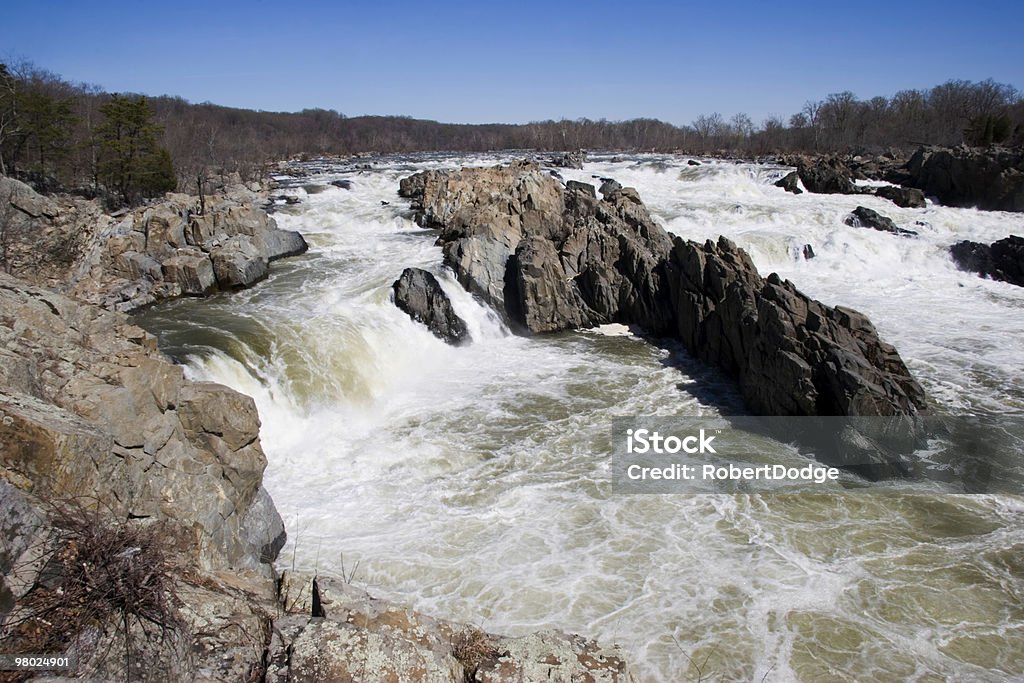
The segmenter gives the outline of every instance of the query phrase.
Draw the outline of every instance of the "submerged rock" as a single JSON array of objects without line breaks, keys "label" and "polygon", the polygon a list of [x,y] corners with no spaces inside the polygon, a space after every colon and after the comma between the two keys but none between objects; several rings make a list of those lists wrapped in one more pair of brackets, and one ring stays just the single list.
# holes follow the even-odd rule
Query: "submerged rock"
[{"label": "submerged rock", "polygon": [[954,261],[960,269],[978,273],[979,275],[1019,286],[1024,286],[1024,238],[1012,235],[989,245],[965,240],[957,243],[949,248]]},{"label": "submerged rock", "polygon": [[917,232],[911,230],[900,228],[889,218],[871,209],[861,206],[859,206],[844,219],[844,223],[852,227],[865,227],[874,229],[880,231],[908,237],[917,236]]},{"label": "submerged rock", "polygon": [[867,318],[849,309],[824,307],[774,275],[762,279],[747,254],[724,238],[703,245],[671,238],[650,216],[635,189],[604,179],[599,200],[578,184],[564,188],[529,162],[500,167],[423,172],[402,181],[402,193],[412,199],[421,224],[439,228],[445,257],[467,289],[481,295],[522,333],[535,334],[614,323],[637,325],[651,335],[677,337],[695,355],[735,377],[752,411],[767,415],[913,415],[925,408],[925,396],[894,348],[881,341]]},{"label": "submerged rock", "polygon": [[435,277],[430,272],[417,268],[406,268],[393,286],[395,304],[415,321],[425,324],[434,335],[450,344],[458,345],[468,342],[470,338],[468,328],[464,320],[456,314],[448,297]]}]

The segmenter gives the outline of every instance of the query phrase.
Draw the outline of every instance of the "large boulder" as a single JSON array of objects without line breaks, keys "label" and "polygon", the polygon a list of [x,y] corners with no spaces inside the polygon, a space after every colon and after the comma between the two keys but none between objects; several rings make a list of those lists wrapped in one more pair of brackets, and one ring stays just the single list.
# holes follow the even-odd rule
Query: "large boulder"
[{"label": "large boulder", "polygon": [[876,188],[875,195],[889,200],[898,206],[905,208],[925,208],[926,202],[924,192],[916,188],[908,188],[888,185]]},{"label": "large boulder", "polygon": [[271,262],[281,258],[300,255],[308,251],[308,244],[299,232],[278,229],[274,228],[267,231],[262,237],[266,259]]},{"label": "large boulder", "polygon": [[910,230],[898,227],[891,219],[871,209],[861,206],[859,206],[844,219],[844,223],[852,227],[859,227],[870,228],[879,231],[908,237],[917,236],[915,231]]},{"label": "large boulder", "polygon": [[459,345],[470,341],[469,332],[465,321],[456,314],[448,297],[433,274],[418,268],[406,268],[393,285],[394,299],[396,306],[409,315],[413,320],[425,324],[434,335],[450,344]]},{"label": "large boulder", "polygon": [[965,240],[955,244],[949,249],[954,261],[960,269],[978,273],[979,275],[1019,286],[1024,286],[1024,238],[1012,235],[989,245]]},{"label": "large boulder", "polygon": [[193,247],[178,250],[165,260],[162,265],[163,276],[165,280],[179,285],[183,294],[195,296],[202,296],[215,289],[217,283],[212,263],[209,256],[198,249]]},{"label": "large boulder", "polygon": [[839,194],[858,194],[861,192],[852,181],[850,171],[846,167],[836,164],[830,164],[827,160],[819,159],[814,162],[800,165],[797,172],[800,180],[805,188],[812,193]]},{"label": "large boulder", "polygon": [[267,255],[250,237],[243,235],[235,235],[211,250],[210,257],[218,286],[222,289],[247,287],[267,277],[269,272]]}]

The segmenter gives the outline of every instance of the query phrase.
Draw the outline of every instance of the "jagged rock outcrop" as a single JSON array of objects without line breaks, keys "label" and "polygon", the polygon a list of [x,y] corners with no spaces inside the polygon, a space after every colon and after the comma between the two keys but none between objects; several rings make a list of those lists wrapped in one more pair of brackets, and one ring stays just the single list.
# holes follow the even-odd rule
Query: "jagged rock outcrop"
[{"label": "jagged rock outcrop", "polygon": [[[439,228],[446,259],[469,290],[477,293],[526,333],[543,333],[615,322],[640,326],[653,336],[679,337],[693,354],[735,376],[752,411],[768,415],[914,415],[925,408],[925,396],[892,346],[881,341],[867,318],[849,309],[824,307],[773,275],[762,279],[746,254],[724,238],[704,245],[672,239],[650,216],[636,191],[604,178],[600,200],[578,185],[564,188],[533,164],[521,162],[502,167],[423,172],[402,181],[402,194],[412,199],[421,224]],[[466,258],[466,246],[485,239],[497,246],[483,259]]]},{"label": "jagged rock outcrop", "polygon": [[300,234],[278,229],[274,219],[256,207],[262,195],[241,184],[227,184],[202,199],[170,193],[164,199],[130,211],[108,216],[97,202],[68,197],[47,198],[36,194],[29,187],[10,178],[0,178],[0,223],[4,224],[0,254],[7,272],[113,310],[126,311],[161,300],[184,295],[203,295],[216,288],[227,289],[249,286],[267,276],[270,261],[304,252],[308,247]]},{"label": "jagged rock outcrop", "polygon": [[751,411],[760,415],[847,415],[876,416],[916,414],[926,405],[923,391],[910,375],[895,349],[881,341],[867,317],[847,308],[826,306],[802,294],[793,284],[774,275],[762,279],[747,253],[722,236],[717,242],[697,243],[676,238],[671,256],[670,282],[678,336],[694,356],[719,367],[735,377]]},{"label": "jagged rock outcrop", "polygon": [[1024,286],[1024,238],[1012,235],[989,245],[965,240],[957,243],[949,248],[954,261],[960,269],[978,273],[979,275],[1019,286]]},{"label": "jagged rock outcrop", "polygon": [[909,237],[917,236],[917,232],[899,227],[889,218],[871,209],[862,206],[858,206],[844,219],[844,223],[852,227],[864,227],[873,229],[879,231]]},{"label": "jagged rock outcrop", "polygon": [[628,318],[655,329],[665,324],[667,301],[657,293],[661,286],[657,266],[672,246],[667,235],[650,217],[635,190],[606,179],[601,188],[604,199],[596,199],[591,186],[581,183],[565,189],[533,163],[519,162],[506,167],[452,171],[428,171],[403,180],[400,192],[420,208],[417,219],[424,227],[438,227],[446,261],[462,285],[485,300],[522,331],[536,333],[591,326]]},{"label": "jagged rock outcrop", "polygon": [[458,345],[468,342],[470,338],[468,328],[464,320],[456,314],[448,297],[433,274],[418,268],[406,268],[393,285],[394,299],[396,306],[409,315],[413,320],[425,324],[434,335],[450,344]]},{"label": "jagged rock outcrop", "polygon": [[891,180],[923,190],[927,195],[936,197],[940,203],[951,206],[1018,212],[1024,211],[1024,148],[972,148],[962,146],[953,148],[920,147],[902,170],[890,174]]}]

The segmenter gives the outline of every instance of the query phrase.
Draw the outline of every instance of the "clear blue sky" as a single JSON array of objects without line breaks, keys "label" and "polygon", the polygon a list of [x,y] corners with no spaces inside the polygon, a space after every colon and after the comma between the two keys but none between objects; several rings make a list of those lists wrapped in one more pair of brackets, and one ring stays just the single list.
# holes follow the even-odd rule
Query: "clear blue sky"
[{"label": "clear blue sky", "polygon": [[704,113],[747,113],[758,123],[770,113],[788,117],[810,99],[822,99],[829,93],[849,89],[862,98],[935,85],[950,79],[994,79],[1024,89],[1024,1],[978,3],[873,1],[644,2],[476,1],[363,2],[171,1],[98,2],[89,0],[20,2],[0,0],[0,59],[25,58],[72,81],[93,83],[109,91],[178,95],[190,101],[278,111],[320,107],[351,114],[396,114],[454,122],[521,122],[551,118],[623,119],[644,116],[684,124]]}]

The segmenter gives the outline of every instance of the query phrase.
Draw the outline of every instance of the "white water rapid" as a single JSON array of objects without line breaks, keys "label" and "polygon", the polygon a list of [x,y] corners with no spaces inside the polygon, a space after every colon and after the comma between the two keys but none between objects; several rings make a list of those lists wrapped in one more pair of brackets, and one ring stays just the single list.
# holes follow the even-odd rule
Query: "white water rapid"
[{"label": "white water rapid", "polygon": [[[372,168],[311,163],[320,174],[301,181],[321,185],[346,177],[352,189],[288,190],[302,201],[276,214],[280,227],[302,231],[312,245],[308,255],[275,263],[269,280],[250,290],[161,305],[138,316],[192,377],[222,382],[254,397],[262,420],[262,441],[269,460],[265,482],[288,527],[289,539],[278,564],[337,574],[360,563],[354,581],[372,593],[436,615],[512,634],[553,626],[621,644],[642,681],[696,681],[701,663],[704,680],[775,681],[1006,681],[1024,673],[1024,497],[934,494],[907,483],[882,484],[885,494],[843,494],[840,487],[812,495],[615,495],[609,481],[612,418],[633,415],[702,415],[743,409],[730,381],[679,353],[659,349],[629,335],[592,331],[529,339],[508,335],[496,318],[442,271],[434,234],[412,224],[407,202],[396,196],[399,179],[423,168],[496,163],[495,156],[372,159]],[[713,161],[689,167],[685,158],[642,156],[598,160],[564,177],[596,183],[595,174],[635,187],[656,218],[671,232],[700,241],[724,234],[749,251],[764,276],[774,270],[817,299],[862,310],[898,349],[940,413],[1024,414],[1024,289],[957,271],[946,248],[961,238],[989,242],[1022,230],[1022,215],[946,208],[903,209],[876,197],[791,195],[772,185],[784,169]],[[390,285],[407,265],[433,270],[471,327],[473,344],[450,348],[391,305]],[[860,203],[921,234],[911,239],[845,225],[841,219]],[[810,243],[817,257],[806,261],[799,252]],[[800,457],[780,447],[780,462]]]}]

